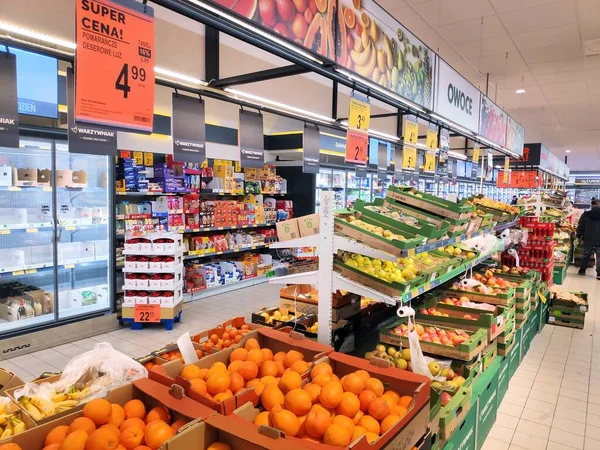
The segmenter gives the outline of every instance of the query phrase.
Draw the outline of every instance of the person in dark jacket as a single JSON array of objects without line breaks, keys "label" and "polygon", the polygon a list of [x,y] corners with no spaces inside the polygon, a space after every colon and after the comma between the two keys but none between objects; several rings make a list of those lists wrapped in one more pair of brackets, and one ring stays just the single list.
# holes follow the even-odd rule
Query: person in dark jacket
[{"label": "person in dark jacket", "polygon": [[518,201],[518,198],[515,194],[512,198],[511,203],[511,205],[517,205]]},{"label": "person in dark jacket", "polygon": [[576,232],[576,237],[583,241],[583,255],[578,275],[585,275],[591,255],[595,252],[596,258],[596,269],[597,279],[600,279],[600,200],[593,200],[591,203],[591,209],[583,213],[579,221]]}]

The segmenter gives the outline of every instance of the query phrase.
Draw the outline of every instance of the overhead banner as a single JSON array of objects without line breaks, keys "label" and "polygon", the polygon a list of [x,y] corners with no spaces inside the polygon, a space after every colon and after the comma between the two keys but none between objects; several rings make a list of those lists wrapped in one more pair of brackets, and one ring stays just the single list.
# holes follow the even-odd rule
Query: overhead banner
[{"label": "overhead banner", "polygon": [[264,168],[264,143],[263,120],[262,114],[240,109],[239,114],[238,143],[239,143],[241,167],[256,168]]},{"label": "overhead banner", "polygon": [[478,173],[479,159],[480,149],[478,144],[474,144],[473,152],[472,157],[471,174],[471,178],[476,178]]},{"label": "overhead banner", "polygon": [[9,53],[0,53],[0,147],[4,147],[19,148],[19,125],[18,108],[17,85],[17,76],[16,55]]},{"label": "overhead banner", "polygon": [[154,28],[154,15],[153,8],[133,0],[76,0],[76,42],[77,46],[75,62],[76,74],[76,87],[75,117],[76,121],[109,126],[132,131],[151,133],[153,128],[153,118],[155,87],[154,63],[155,59]]},{"label": "overhead banner", "polygon": [[377,155],[378,153],[377,169],[377,173],[378,179],[383,180],[387,180],[388,157],[387,159],[388,153],[388,148],[387,144],[383,142],[378,142],[378,148]]},{"label": "overhead banner", "polygon": [[434,110],[437,114],[449,119],[453,122],[466,128],[474,132],[479,132],[479,117],[481,98],[481,92],[444,61],[437,56],[437,72],[436,95]]},{"label": "overhead banner", "polygon": [[[324,14],[324,22],[331,23],[338,34],[333,40],[337,53],[336,62],[363,77],[419,105],[431,109],[434,59],[435,55],[427,46],[373,0],[338,0],[323,1],[316,1],[316,5],[327,4],[337,6],[334,11],[337,16],[330,19],[334,14]],[[309,38],[313,39],[311,31],[317,28],[311,23],[308,34]],[[304,5],[307,3],[295,0],[294,5]],[[328,36],[326,27],[319,36]]]},{"label": "overhead banner", "polygon": [[487,154],[487,167],[486,180],[489,181],[493,179],[493,169],[494,171],[493,164],[493,151],[490,149],[488,149]]},{"label": "overhead banner", "polygon": [[73,69],[67,68],[67,99],[68,109],[67,113],[68,127],[68,147],[69,153],[117,156],[117,132],[113,129],[88,125],[77,125],[75,121],[74,104],[75,93],[74,92],[74,76]]},{"label": "overhead banner", "polygon": [[490,141],[504,148],[505,145],[507,129],[507,114],[486,96],[482,95],[480,111],[479,134]]},{"label": "overhead banner", "polygon": [[202,99],[181,95],[174,92],[172,95],[172,108],[171,133],[173,149],[173,157],[175,161],[195,163],[202,164],[206,159],[206,141],[205,118],[205,103]]},{"label": "overhead banner", "polygon": [[516,121],[509,116],[507,116],[507,128],[506,143],[505,147],[510,150],[516,153],[520,156],[523,154],[524,138],[524,128]]},{"label": "overhead banner", "polygon": [[319,129],[316,126],[305,124],[303,132],[303,173],[319,173],[320,161],[319,145],[320,141]]}]

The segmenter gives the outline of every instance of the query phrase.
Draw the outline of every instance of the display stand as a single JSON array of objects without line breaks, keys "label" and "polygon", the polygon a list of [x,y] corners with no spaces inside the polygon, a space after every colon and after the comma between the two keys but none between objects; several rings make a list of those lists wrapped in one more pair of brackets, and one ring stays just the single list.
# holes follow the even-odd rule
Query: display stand
[{"label": "display stand", "polygon": [[123,271],[125,275],[125,283],[123,287],[125,296],[122,306],[122,323],[130,323],[132,331],[142,329],[143,325],[149,323],[164,323],[167,330],[173,330],[173,323],[181,321],[183,305],[183,248],[181,235],[177,233],[153,233],[145,236],[127,236],[125,242],[125,249],[123,253],[126,259]]},{"label": "display stand", "polygon": [[[449,272],[439,276],[433,280],[404,293],[400,296],[390,296],[341,275],[333,271],[333,256],[339,249],[385,260],[395,261],[397,257],[391,254],[370,247],[362,243],[344,236],[334,234],[333,192],[323,190],[320,194],[320,234],[295,239],[271,244],[270,248],[288,248],[312,246],[318,247],[319,269],[315,271],[272,278],[268,279],[270,284],[312,284],[320,293],[325,292],[334,293],[339,290],[343,290],[381,302],[391,306],[402,305],[409,302],[420,295],[462,274],[490,257],[492,254],[482,254]],[[331,346],[332,338],[332,295],[319,295],[318,310],[318,321],[319,325],[318,338],[319,342]],[[412,256],[464,240],[509,228],[515,225],[517,221],[500,224],[492,229],[488,229],[474,233],[436,241],[406,251],[406,254]]]}]

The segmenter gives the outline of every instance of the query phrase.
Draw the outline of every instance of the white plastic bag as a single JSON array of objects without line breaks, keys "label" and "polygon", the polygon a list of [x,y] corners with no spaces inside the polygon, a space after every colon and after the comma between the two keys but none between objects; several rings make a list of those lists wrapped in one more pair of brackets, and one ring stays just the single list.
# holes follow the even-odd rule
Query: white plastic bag
[{"label": "white plastic bag", "polygon": [[72,395],[77,401],[87,401],[92,398],[103,397],[111,390],[123,384],[131,382],[137,379],[147,377],[148,373],[144,366],[130,357],[116,350],[108,343],[100,343],[95,345],[93,349],[75,357],[69,362],[58,380],[52,383],[26,383],[22,388],[15,391],[15,397],[17,401],[21,396],[38,397],[51,401],[59,394],[66,393],[84,392],[84,395]]},{"label": "white plastic bag", "polygon": [[409,329],[408,334],[408,338],[412,370],[415,373],[431,377],[431,373],[429,369],[421,348],[418,335],[415,325],[414,316],[408,316],[408,325]]}]

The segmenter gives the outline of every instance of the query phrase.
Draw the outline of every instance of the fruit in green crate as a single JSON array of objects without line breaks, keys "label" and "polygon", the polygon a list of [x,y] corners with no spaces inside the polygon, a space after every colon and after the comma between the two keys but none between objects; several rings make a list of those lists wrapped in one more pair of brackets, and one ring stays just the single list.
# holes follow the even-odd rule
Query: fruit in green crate
[{"label": "fruit in green crate", "polygon": [[444,407],[452,400],[452,397],[448,392],[444,391],[441,395],[441,406]]},{"label": "fruit in green crate", "polygon": [[446,367],[441,371],[440,376],[447,378],[446,379],[446,380],[450,380],[454,379],[455,375],[453,370],[450,368]]},{"label": "fruit in green crate", "polygon": [[460,376],[455,376],[452,381],[456,384],[457,387],[461,387],[464,383],[466,381],[464,377]]}]

